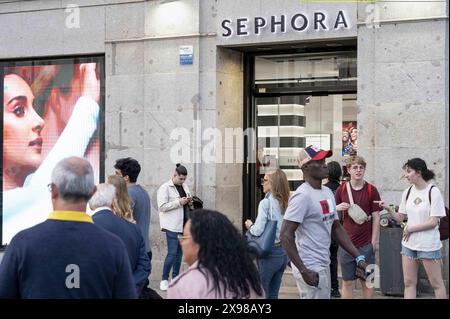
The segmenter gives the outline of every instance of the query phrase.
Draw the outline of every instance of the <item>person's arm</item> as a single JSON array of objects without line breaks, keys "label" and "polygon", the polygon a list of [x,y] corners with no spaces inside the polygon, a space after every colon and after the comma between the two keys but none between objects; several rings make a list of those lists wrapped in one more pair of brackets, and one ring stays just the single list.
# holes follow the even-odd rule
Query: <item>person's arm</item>
[{"label": "person's arm", "polygon": [[49,194],[47,188],[35,186],[31,187],[20,187],[3,192],[3,235],[4,237],[6,228],[5,224],[11,222],[13,219],[20,220],[19,216],[25,212],[25,208],[29,208],[39,200],[43,198]]},{"label": "person's arm", "polygon": [[407,227],[409,233],[418,232],[427,230],[435,228],[439,223],[439,218],[440,217],[430,216],[428,220],[426,222],[419,224],[418,224],[411,226],[406,226],[406,229]]},{"label": "person's arm", "polygon": [[299,223],[287,220],[284,220],[282,226],[280,236],[281,243],[287,254],[290,260],[295,266],[299,271],[303,278],[306,283],[312,286],[318,286],[319,280],[319,276],[317,272],[308,269],[304,264],[299,254],[295,241],[295,230],[299,227]]},{"label": "person's arm", "polygon": [[379,206],[387,211],[393,219],[399,223],[402,223],[406,218],[407,214],[399,212],[397,213],[386,203],[382,201],[376,202],[379,203]]},{"label": "person's arm", "polygon": [[403,239],[407,242],[409,238],[411,234],[411,233],[423,231],[435,228],[439,223],[439,217],[431,216],[430,216],[428,220],[424,223],[419,224],[411,226],[406,225],[403,230]]},{"label": "person's arm", "polygon": [[342,185],[340,185],[337,189],[335,195],[336,208],[340,222],[344,220],[344,213],[350,208],[350,204],[346,202],[343,202],[342,195],[342,187],[346,187]]},{"label": "person's arm", "polygon": [[374,251],[374,252],[379,250],[379,243],[380,223],[380,215],[379,211],[376,211],[372,213],[372,237],[371,241]]},{"label": "person's arm", "polygon": [[17,248],[14,244],[14,240],[7,248],[0,265],[0,299],[16,299],[20,298],[20,293],[18,273],[18,269],[19,263],[17,259]]},{"label": "person's arm", "polygon": [[380,217],[379,206],[376,202],[380,200],[380,195],[377,188],[373,186],[372,189],[372,195],[370,199],[369,197],[370,203],[370,205],[372,213],[372,244],[374,251],[375,252],[379,250],[379,246],[380,226]]},{"label": "person's arm", "polygon": [[29,180],[29,185],[47,185],[51,179],[51,172],[58,162],[64,158],[72,156],[83,157],[92,136],[96,130],[100,109],[99,105],[93,100],[87,97],[82,96],[77,101],[72,114],[67,124],[58,140],[46,158]]},{"label": "person's arm", "polygon": [[143,287],[151,271],[151,264],[145,248],[145,244],[139,229],[137,227],[136,229],[138,232],[140,239],[140,243],[138,260],[136,266],[133,273],[134,281],[136,285],[136,288],[139,294]]},{"label": "person's arm", "polygon": [[270,205],[269,200],[267,198],[262,200],[259,204],[258,209],[258,215],[255,222],[249,229],[250,233],[255,236],[260,236],[263,232],[268,219],[269,209]]},{"label": "person's arm", "polygon": [[158,191],[157,196],[158,207],[160,212],[166,212],[181,207],[182,205],[180,201],[180,198],[175,198],[174,200],[170,201],[169,200],[169,196],[168,192],[169,190],[167,185],[163,185]]}]

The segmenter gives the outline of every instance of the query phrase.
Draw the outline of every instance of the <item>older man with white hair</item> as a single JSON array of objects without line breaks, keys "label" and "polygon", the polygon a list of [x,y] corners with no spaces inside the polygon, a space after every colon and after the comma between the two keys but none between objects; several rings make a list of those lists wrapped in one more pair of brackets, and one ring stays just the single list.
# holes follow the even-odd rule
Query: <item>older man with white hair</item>
[{"label": "older man with white hair", "polygon": [[140,294],[150,273],[150,260],[146,252],[144,239],[137,225],[133,224],[118,216],[114,213],[112,207],[115,196],[115,187],[110,184],[98,184],[96,192],[89,201],[89,206],[94,212],[92,217],[95,224],[118,236],[123,242],[127,250],[133,275],[137,293]]},{"label": "older man with white hair", "polygon": [[136,298],[137,296],[127,253],[123,242],[116,236],[94,224],[91,217],[85,211],[88,200],[96,190],[92,167],[86,160],[76,157],[62,159],[54,168],[49,186],[54,210],[44,222],[18,233],[11,241],[6,250],[0,269],[0,298],[49,298],[53,299],[84,298]]}]

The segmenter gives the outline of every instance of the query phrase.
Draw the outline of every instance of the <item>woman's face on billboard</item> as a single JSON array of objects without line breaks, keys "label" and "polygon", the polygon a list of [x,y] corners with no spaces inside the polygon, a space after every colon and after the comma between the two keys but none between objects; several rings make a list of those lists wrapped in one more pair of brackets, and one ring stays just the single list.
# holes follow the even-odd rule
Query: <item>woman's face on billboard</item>
[{"label": "woman's face on billboard", "polygon": [[357,139],[357,129],[355,128],[353,128],[350,133],[350,136],[352,141],[356,141]]},{"label": "woman's face on billboard", "polygon": [[11,74],[4,77],[4,97],[3,101],[4,114],[3,155],[4,167],[11,169],[21,167],[30,169],[38,167],[42,161],[42,140],[41,132],[44,125],[44,121],[36,112],[33,106],[34,96],[29,85],[18,75]]}]

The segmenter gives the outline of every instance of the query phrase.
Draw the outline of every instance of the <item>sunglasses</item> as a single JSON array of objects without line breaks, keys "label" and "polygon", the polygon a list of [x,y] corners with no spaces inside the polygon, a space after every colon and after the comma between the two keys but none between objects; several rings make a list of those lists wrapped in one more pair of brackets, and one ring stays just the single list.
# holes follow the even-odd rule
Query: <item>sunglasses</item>
[{"label": "sunglasses", "polygon": [[191,237],[192,236],[189,236],[180,234],[176,237],[178,237],[178,239],[180,242]]}]

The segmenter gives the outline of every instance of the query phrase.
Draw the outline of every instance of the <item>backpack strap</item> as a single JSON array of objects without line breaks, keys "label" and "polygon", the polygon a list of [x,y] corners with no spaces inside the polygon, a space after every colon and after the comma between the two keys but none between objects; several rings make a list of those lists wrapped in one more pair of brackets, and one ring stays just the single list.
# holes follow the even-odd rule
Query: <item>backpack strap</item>
[{"label": "backpack strap", "polygon": [[[371,184],[367,182],[365,183],[367,183],[368,191],[369,200],[373,199],[372,198],[372,192],[373,188]],[[346,183],[341,183],[341,197],[343,196],[347,187]]]},{"label": "backpack strap", "polygon": [[429,196],[429,202],[431,206],[431,195],[433,187],[435,187],[433,184],[430,188],[429,192],[428,196],[429,194],[428,198]]},{"label": "backpack strap", "polygon": [[[431,195],[433,187],[434,187],[436,186],[432,185],[429,190],[429,194],[428,194],[430,206],[430,216],[431,214]],[[440,217],[438,220],[438,225],[440,225]]]},{"label": "backpack strap", "polygon": [[341,198],[344,194],[346,189],[346,183],[344,182],[342,182],[340,186],[341,186]]},{"label": "backpack strap", "polygon": [[[341,201],[342,199],[342,198],[345,192],[346,188],[346,183],[345,181],[340,184],[341,190]],[[345,212],[344,211],[342,212],[341,213],[342,218],[340,218],[340,221],[343,222],[345,217],[343,216],[345,216]]]},{"label": "backpack strap", "polygon": [[369,200],[372,202],[371,200],[372,198],[372,186],[371,184],[367,182]]},{"label": "backpack strap", "polygon": [[271,204],[270,196],[268,197],[269,205],[269,210],[270,220],[273,220],[272,215],[272,202]]},{"label": "backpack strap", "polygon": [[411,185],[408,190],[406,196],[405,201],[405,205],[409,197],[411,190],[413,186],[414,185]]},{"label": "backpack strap", "polygon": [[352,192],[350,184],[350,182],[347,182],[346,185],[347,191],[348,195],[347,193],[350,203],[350,205],[353,205],[354,203]]}]

